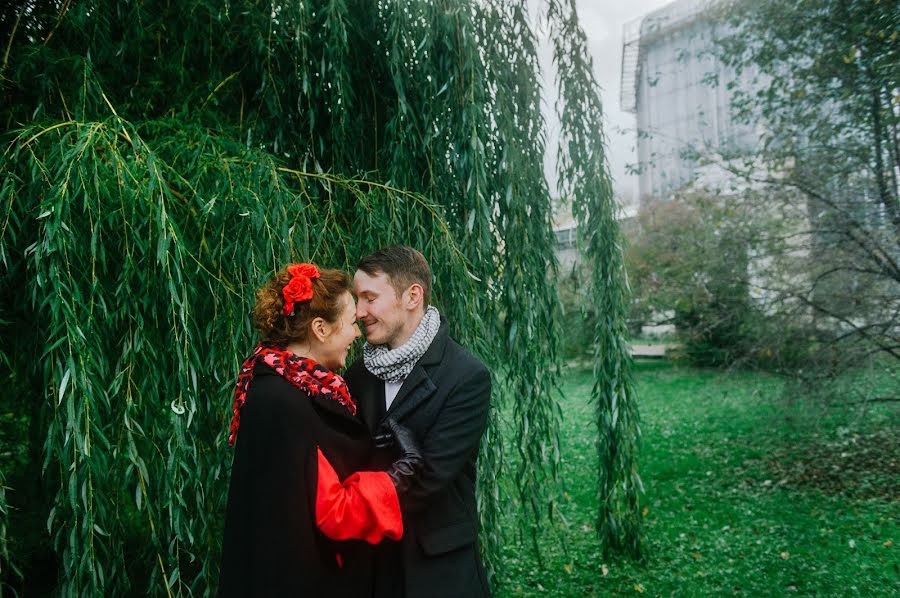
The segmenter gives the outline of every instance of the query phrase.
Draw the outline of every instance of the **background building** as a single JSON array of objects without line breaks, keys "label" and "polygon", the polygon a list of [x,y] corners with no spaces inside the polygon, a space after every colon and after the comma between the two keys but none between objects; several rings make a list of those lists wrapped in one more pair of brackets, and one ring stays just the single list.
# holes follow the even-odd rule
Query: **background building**
[{"label": "background building", "polygon": [[714,11],[716,3],[709,0],[679,0],[625,25],[623,38],[621,101],[622,109],[635,114],[637,130],[638,188],[640,201],[650,197],[665,199],[690,182],[703,178],[705,186],[724,186],[727,177],[722,169],[707,165],[702,167],[697,159],[685,155],[691,150],[707,155],[730,155],[754,148],[757,138],[754,127],[735,123],[731,116],[730,103],[733,94],[728,87],[751,89],[755,73],[749,68],[738,78],[733,70],[714,58],[715,37],[728,27]]}]

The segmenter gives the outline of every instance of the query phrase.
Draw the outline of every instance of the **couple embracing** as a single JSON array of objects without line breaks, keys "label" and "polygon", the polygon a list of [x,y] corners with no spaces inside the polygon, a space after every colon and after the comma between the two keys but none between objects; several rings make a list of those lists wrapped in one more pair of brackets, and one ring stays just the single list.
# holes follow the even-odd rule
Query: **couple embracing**
[{"label": "couple embracing", "polygon": [[[253,315],[261,340],[238,374],[229,441],[235,448],[225,522],[219,596],[317,596],[395,598],[489,596],[479,552],[475,494],[476,458],[488,415],[491,384],[486,366],[449,337],[447,322],[431,304],[431,270],[423,255],[408,246],[390,246],[362,259],[352,280],[344,272],[295,263],[279,272],[258,292]],[[363,355],[340,376],[335,371],[345,367],[350,346],[361,334],[357,321],[366,329]]]}]

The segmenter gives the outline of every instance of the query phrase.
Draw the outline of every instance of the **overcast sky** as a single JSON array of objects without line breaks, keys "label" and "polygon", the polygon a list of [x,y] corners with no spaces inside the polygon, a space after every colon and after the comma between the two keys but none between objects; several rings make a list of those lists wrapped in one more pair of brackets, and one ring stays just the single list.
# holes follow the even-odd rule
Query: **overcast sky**
[{"label": "overcast sky", "polygon": [[[595,75],[602,89],[605,130],[608,140],[609,161],[617,195],[627,203],[636,192],[637,183],[636,178],[626,174],[626,164],[634,162],[635,128],[634,115],[621,111],[619,103],[623,25],[672,2],[672,0],[576,0],[580,20],[589,41],[589,48],[593,58]],[[544,67],[545,115],[548,127],[548,149],[556,148],[560,126],[554,108],[556,94],[553,72],[549,70],[552,60],[552,49],[545,42],[541,49],[542,66]],[[552,189],[555,193],[555,152],[551,152],[544,166]]]}]

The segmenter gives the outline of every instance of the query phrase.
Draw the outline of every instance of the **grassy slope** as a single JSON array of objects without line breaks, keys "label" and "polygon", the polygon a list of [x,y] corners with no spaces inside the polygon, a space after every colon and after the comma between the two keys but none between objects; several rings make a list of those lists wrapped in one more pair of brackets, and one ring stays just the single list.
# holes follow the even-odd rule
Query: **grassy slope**
[{"label": "grassy slope", "polygon": [[754,596],[808,595],[823,596],[882,596],[900,594],[900,504],[897,489],[897,434],[886,432],[898,422],[896,405],[884,405],[866,412],[864,416],[834,407],[813,407],[783,396],[779,379],[761,374],[717,372],[649,364],[640,368],[637,379],[644,434],[641,469],[646,488],[646,564],[603,560],[593,532],[594,449],[589,374],[582,370],[571,370],[562,403],[565,416],[562,435],[564,494],[559,503],[564,522],[542,540],[543,569],[518,536],[510,531],[505,548],[511,566],[504,576],[499,596],[603,596],[607,595]]}]

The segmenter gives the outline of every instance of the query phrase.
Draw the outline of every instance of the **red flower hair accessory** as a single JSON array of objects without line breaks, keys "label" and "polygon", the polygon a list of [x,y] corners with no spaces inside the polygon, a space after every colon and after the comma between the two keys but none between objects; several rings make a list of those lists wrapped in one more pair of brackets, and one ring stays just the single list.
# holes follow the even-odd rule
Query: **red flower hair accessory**
[{"label": "red flower hair accessory", "polygon": [[291,276],[291,280],[283,287],[282,292],[284,300],[284,315],[288,316],[293,314],[295,303],[309,301],[313,298],[312,280],[320,277],[320,273],[314,264],[305,263],[288,265],[287,271]]}]

